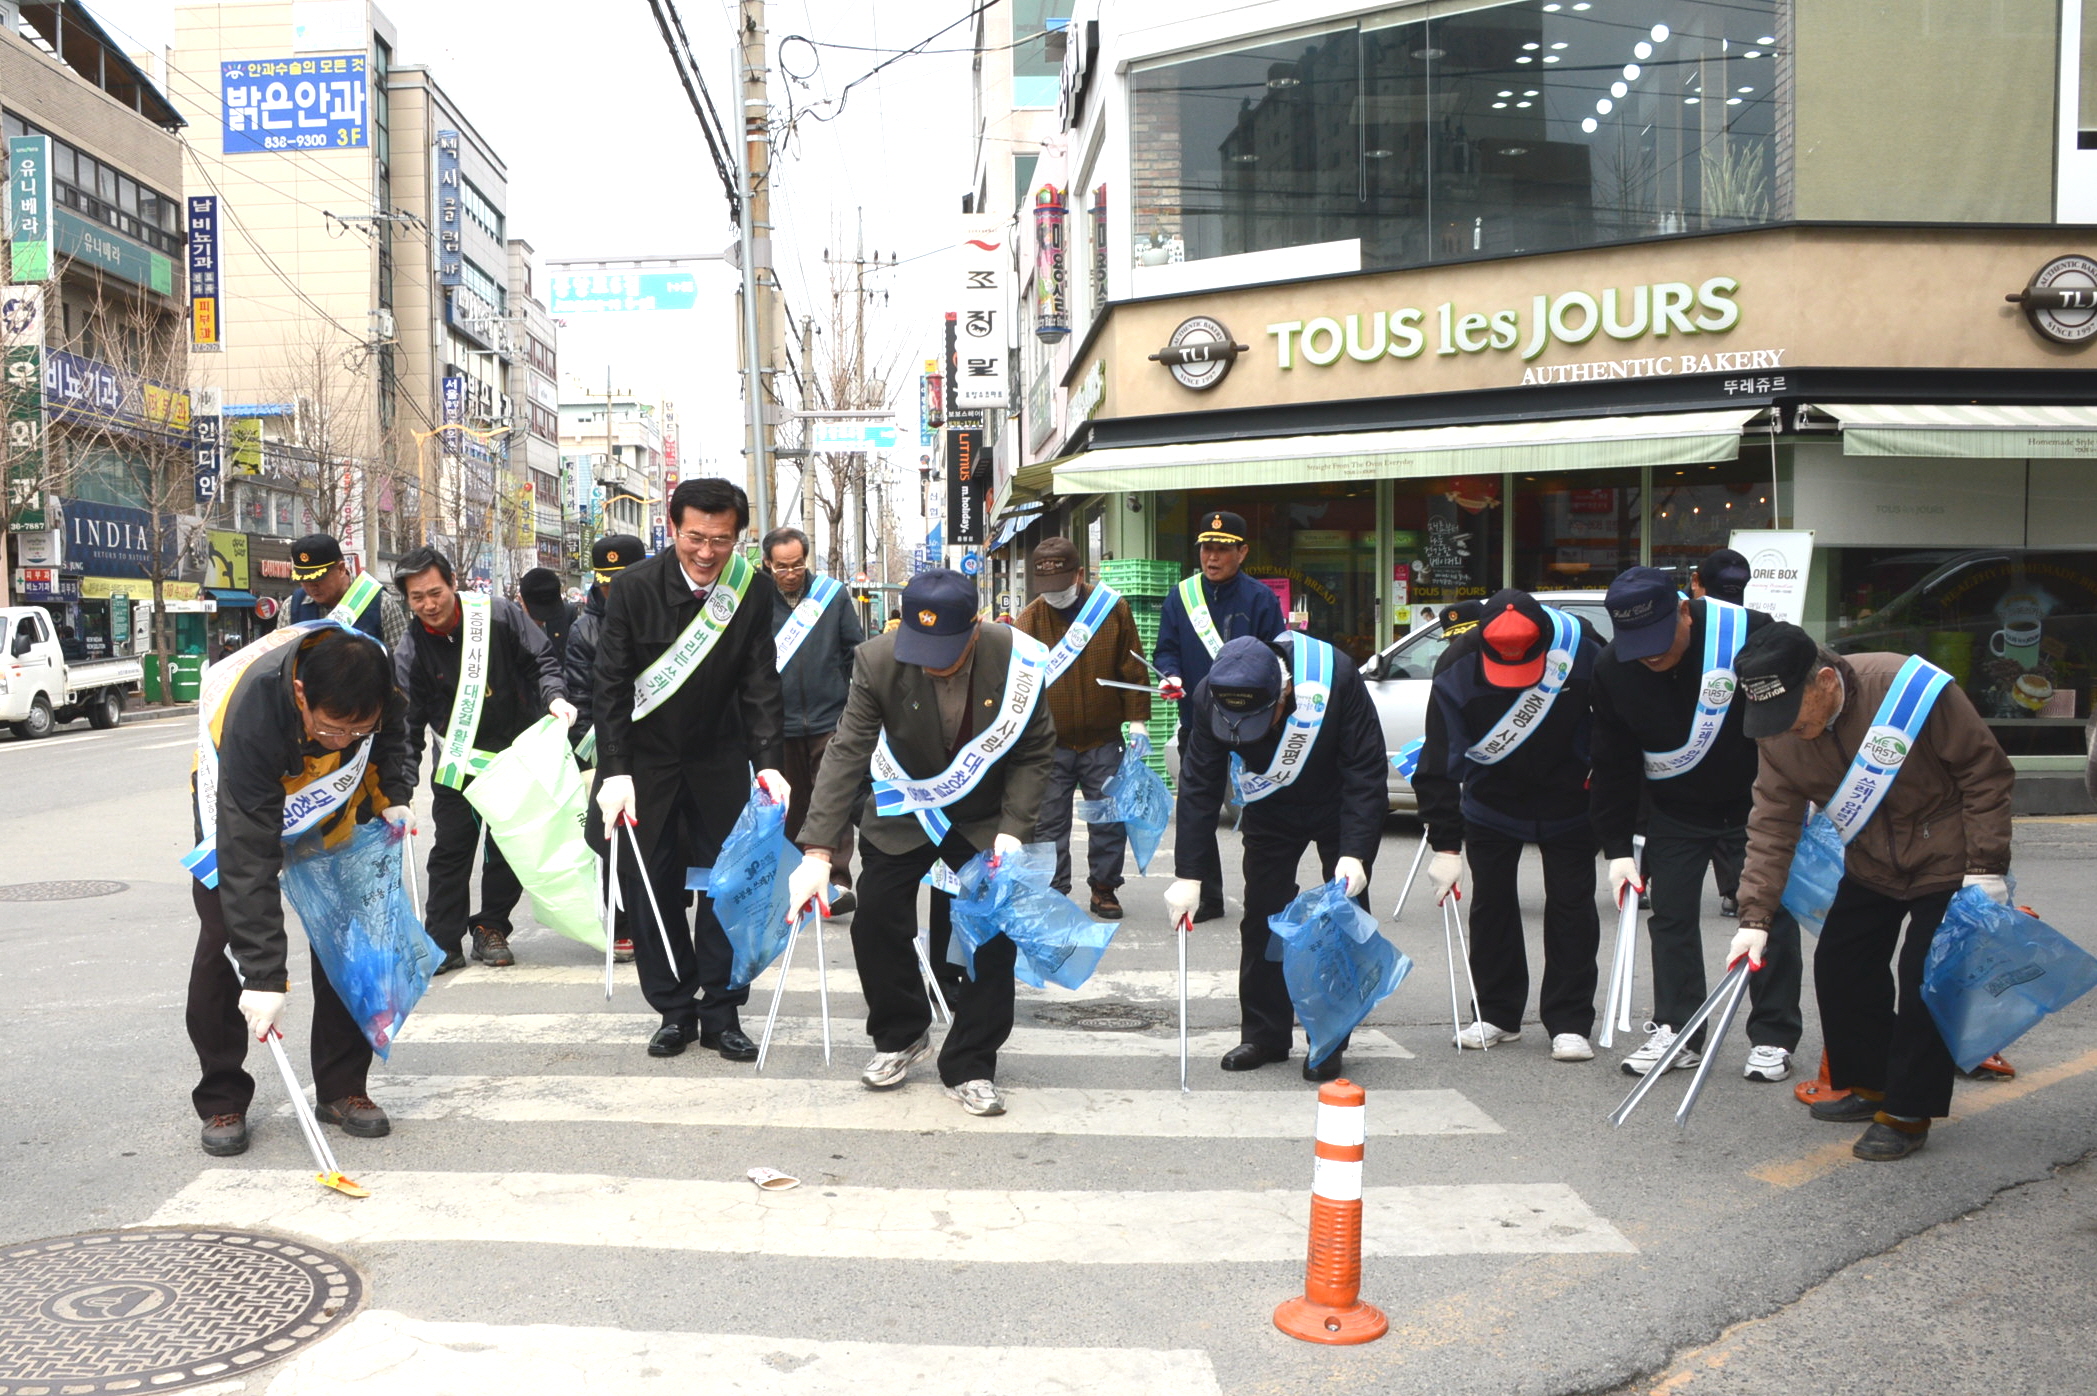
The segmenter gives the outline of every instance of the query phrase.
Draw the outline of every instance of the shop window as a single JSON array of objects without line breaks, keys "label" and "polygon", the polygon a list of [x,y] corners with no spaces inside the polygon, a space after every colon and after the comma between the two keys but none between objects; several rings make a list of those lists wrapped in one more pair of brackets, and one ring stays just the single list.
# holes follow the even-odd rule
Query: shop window
[{"label": "shop window", "polygon": [[1199,569],[1195,521],[1212,510],[1230,510],[1245,518],[1251,538],[1243,571],[1273,589],[1292,626],[1327,640],[1359,662],[1381,647],[1376,632],[1374,569],[1377,523],[1374,484],[1366,482],[1156,495],[1161,514],[1157,522],[1158,555],[1179,563],[1187,575]]},{"label": "shop window", "polygon": [[1503,476],[1496,474],[1395,481],[1392,519],[1394,624],[1410,630],[1422,607],[1430,614],[1459,601],[1483,598],[1500,589],[1504,571],[1503,547],[1504,521]]},{"label": "shop window", "polygon": [[1605,589],[1618,573],[1640,563],[1643,525],[1642,471],[1635,469],[1515,476],[1513,586],[1535,592],[1577,589]]},{"label": "shop window", "polygon": [[1729,546],[1732,530],[1774,528],[1772,473],[1767,453],[1749,450],[1742,460],[1709,466],[1657,467],[1652,470],[1652,565],[1676,571],[1684,588],[1690,573],[1712,552]]}]

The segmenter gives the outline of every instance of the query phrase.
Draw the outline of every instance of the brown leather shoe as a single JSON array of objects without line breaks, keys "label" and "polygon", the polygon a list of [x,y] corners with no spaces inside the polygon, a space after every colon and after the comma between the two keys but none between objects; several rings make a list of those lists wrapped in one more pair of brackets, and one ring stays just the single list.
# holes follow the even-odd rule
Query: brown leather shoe
[{"label": "brown leather shoe", "polygon": [[503,931],[475,926],[471,929],[472,958],[485,963],[492,967],[505,967],[515,965],[514,957],[508,945],[507,934]]},{"label": "brown leather shoe", "polygon": [[249,1146],[250,1138],[244,1115],[235,1113],[213,1115],[203,1126],[200,1143],[207,1154],[215,1156],[231,1156],[245,1153]]},{"label": "brown leather shoe", "polygon": [[1123,918],[1124,911],[1115,894],[1115,889],[1092,884],[1091,889],[1090,914],[1096,919],[1117,921]]},{"label": "brown leather shoe", "polygon": [[352,1096],[321,1104],[316,1109],[316,1116],[321,1123],[339,1126],[346,1134],[367,1138],[383,1137],[390,1133],[390,1121],[383,1109],[367,1096]]}]

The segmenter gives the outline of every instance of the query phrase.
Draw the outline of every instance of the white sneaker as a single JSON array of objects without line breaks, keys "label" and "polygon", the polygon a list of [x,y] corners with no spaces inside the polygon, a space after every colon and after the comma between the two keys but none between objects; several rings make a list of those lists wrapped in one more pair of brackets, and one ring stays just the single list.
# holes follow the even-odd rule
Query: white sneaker
[{"label": "white sneaker", "polygon": [[1484,1050],[1499,1043],[1517,1041],[1520,1037],[1520,1029],[1510,1030],[1503,1029],[1481,1019],[1466,1027],[1456,1034],[1454,1041],[1460,1048],[1470,1050]]},{"label": "white sneaker", "polygon": [[966,1112],[975,1116],[994,1116],[1003,1114],[1005,1110],[1004,1102],[993,1082],[987,1079],[976,1079],[945,1088],[945,1094],[960,1103]]},{"label": "white sneaker", "polygon": [[1781,1082],[1789,1077],[1791,1052],[1786,1049],[1768,1046],[1754,1045],[1748,1055],[1743,1074],[1746,1079],[1774,1082]]},{"label": "white sneaker", "polygon": [[905,1080],[909,1067],[924,1059],[930,1052],[929,1030],[914,1043],[900,1051],[875,1053],[862,1071],[861,1080],[868,1089],[885,1090],[900,1086]]},{"label": "white sneaker", "polygon": [[1583,1062],[1593,1060],[1595,1055],[1592,1045],[1586,1037],[1575,1033],[1559,1033],[1552,1038],[1551,1056],[1553,1060],[1565,1062]]},{"label": "white sneaker", "polygon": [[[1647,1022],[1644,1026],[1649,1035],[1647,1042],[1620,1062],[1620,1068],[1625,1074],[1637,1076],[1648,1074],[1674,1044],[1677,1036],[1674,1027]],[[1697,1051],[1685,1047],[1675,1058],[1670,1069],[1682,1070],[1696,1067],[1702,1059]]]}]

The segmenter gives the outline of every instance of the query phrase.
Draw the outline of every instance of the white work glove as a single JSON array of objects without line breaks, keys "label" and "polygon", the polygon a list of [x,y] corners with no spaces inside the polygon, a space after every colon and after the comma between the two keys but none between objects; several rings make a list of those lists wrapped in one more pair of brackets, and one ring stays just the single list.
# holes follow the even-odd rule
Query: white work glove
[{"label": "white work glove", "polygon": [[1366,887],[1368,879],[1367,871],[1361,861],[1350,856],[1343,856],[1336,860],[1334,868],[1335,877],[1343,880],[1345,896],[1352,897],[1359,895]]},{"label": "white work glove", "polygon": [[633,779],[626,775],[614,775],[603,778],[595,798],[609,837],[614,834],[621,819],[636,822],[635,815],[636,805]]},{"label": "white work glove", "polygon": [[1607,872],[1613,904],[1621,909],[1625,902],[1625,890],[1627,885],[1635,895],[1644,891],[1640,881],[1637,863],[1631,857],[1620,857],[1609,860]]},{"label": "white work glove", "polygon": [[413,809],[406,805],[391,805],[382,810],[382,818],[397,831],[407,833],[415,833]]},{"label": "white work glove", "polygon": [[812,899],[824,914],[828,914],[828,895],[831,882],[831,863],[828,856],[809,851],[789,875],[788,890],[788,921],[792,922]]},{"label": "white work glove", "polygon": [[776,803],[783,806],[790,802],[791,786],[780,772],[772,768],[766,768],[756,772],[756,784]]},{"label": "white work glove", "polygon": [[1174,674],[1162,678],[1159,689],[1160,698],[1167,701],[1177,701],[1186,697],[1182,679]]},{"label": "white work glove", "polygon": [[992,847],[993,859],[997,860],[1021,850],[1022,846],[1021,840],[1008,834],[1000,833],[994,837]]},{"label": "white work glove", "polygon": [[1438,905],[1445,902],[1453,893],[1458,900],[1462,899],[1459,884],[1462,872],[1462,860],[1459,853],[1437,851],[1429,861],[1428,872],[1431,887]]},{"label": "white work glove", "polygon": [[1146,725],[1140,722],[1130,721],[1123,724],[1124,743],[1127,750],[1131,751],[1140,759],[1150,756],[1153,748]]},{"label": "white work glove", "polygon": [[242,990],[238,1000],[238,1009],[247,1022],[249,1030],[256,1040],[264,1040],[280,1014],[287,997],[286,993],[255,990]]},{"label": "white work glove", "polygon": [[1997,904],[2007,906],[2011,904],[2011,894],[2006,878],[1996,874],[1967,874],[1963,880],[1962,887],[1979,887],[1990,900]]},{"label": "white work glove", "polygon": [[1768,929],[1742,926],[1728,947],[1726,964],[1729,971],[1743,955],[1747,958],[1750,971],[1759,971],[1763,966],[1769,934]]},{"label": "white work glove", "polygon": [[578,709],[565,698],[556,698],[549,704],[548,713],[561,721],[564,726],[572,727],[578,717]]},{"label": "white work glove", "polygon": [[1202,886],[1198,880],[1179,879],[1174,881],[1165,893],[1165,904],[1171,920],[1175,926],[1191,917],[1199,904]]}]

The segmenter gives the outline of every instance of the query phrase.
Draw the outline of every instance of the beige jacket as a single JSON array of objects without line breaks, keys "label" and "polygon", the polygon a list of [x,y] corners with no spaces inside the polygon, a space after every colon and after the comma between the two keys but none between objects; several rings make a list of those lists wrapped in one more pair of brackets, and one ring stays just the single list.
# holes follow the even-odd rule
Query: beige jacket
[{"label": "beige jacket", "polygon": [[[2002,874],[2009,867],[2014,773],[2002,749],[1965,694],[1954,683],[1940,692],[1921,735],[1875,814],[1846,849],[1845,875],[1884,895],[1902,900],[1958,887],[1966,874]],[[1777,911],[1808,804],[1823,805],[1832,798],[1906,656],[1874,653],[1848,656],[1837,662],[1847,698],[1832,730],[1811,741],[1787,734],[1762,740],[1739,897],[1742,924],[1766,926]]]}]

